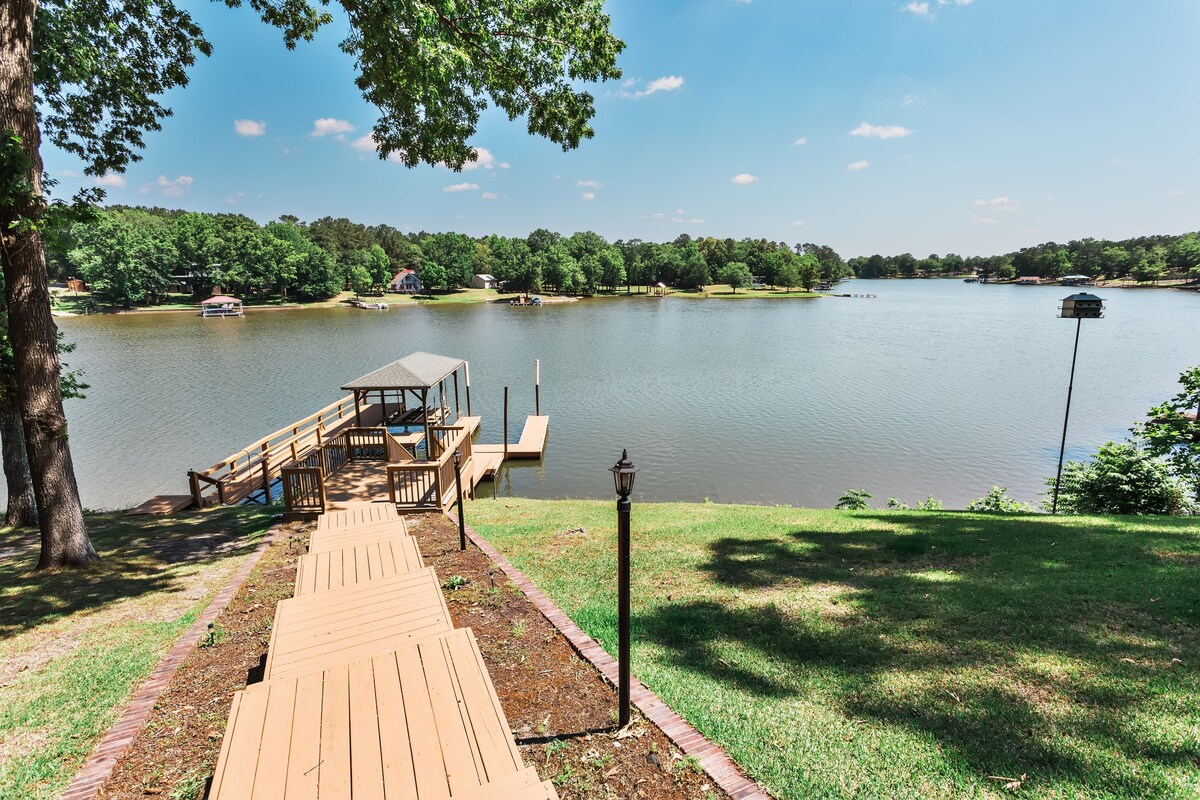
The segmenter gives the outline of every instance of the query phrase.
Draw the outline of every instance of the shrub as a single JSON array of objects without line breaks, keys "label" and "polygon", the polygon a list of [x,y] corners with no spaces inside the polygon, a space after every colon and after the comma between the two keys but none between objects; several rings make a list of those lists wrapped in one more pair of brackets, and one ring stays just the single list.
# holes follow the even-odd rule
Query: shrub
[{"label": "shrub", "polygon": [[[1191,510],[1184,484],[1171,474],[1170,466],[1131,442],[1116,443],[1108,442],[1087,462],[1068,462],[1063,469],[1058,501],[1058,508],[1066,513],[1089,514],[1180,514]],[[1052,496],[1055,480],[1052,475],[1045,480]]]},{"label": "shrub", "polygon": [[927,496],[926,500],[917,503],[915,507],[917,510],[932,511],[939,511],[943,509],[943,503],[932,496]]},{"label": "shrub", "polygon": [[886,506],[888,509],[897,510],[910,510],[910,506],[902,501],[895,497],[890,497],[887,501]]},{"label": "shrub", "polygon": [[864,490],[854,489],[848,489],[839,498],[834,508],[845,510],[865,510],[869,508],[867,501],[874,496]]},{"label": "shrub", "polygon": [[1008,496],[1007,488],[994,485],[984,497],[972,500],[965,510],[975,512],[1000,513],[1018,513],[1029,512],[1033,510],[1030,504],[1017,501]]}]

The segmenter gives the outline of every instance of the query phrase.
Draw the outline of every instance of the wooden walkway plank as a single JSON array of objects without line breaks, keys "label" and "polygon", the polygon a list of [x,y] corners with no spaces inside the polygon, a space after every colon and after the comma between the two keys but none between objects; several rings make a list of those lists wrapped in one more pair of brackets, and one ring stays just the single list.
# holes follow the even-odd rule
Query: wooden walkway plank
[{"label": "wooden walkway plank", "polygon": [[[316,797],[320,778],[321,749],[320,736],[322,713],[322,675],[318,673],[299,677],[295,683],[297,699],[291,726],[291,745],[285,781],[285,797]],[[218,797],[214,790],[211,797]]]},{"label": "wooden walkway plank", "polygon": [[[253,800],[286,800],[285,796],[288,758],[291,747],[291,737],[280,735],[264,736],[259,751],[259,761],[255,776]],[[268,695],[264,719],[283,718],[290,720],[294,717],[296,699],[296,686],[293,682],[274,686]]]},{"label": "wooden walkway plank", "polygon": [[[414,539],[407,536],[386,541],[303,555],[298,560],[295,595],[299,596],[330,591],[421,569],[424,564]],[[377,566],[373,573],[369,567],[371,561]]]},{"label": "wooden walkway plank", "polygon": [[393,521],[402,519],[391,503],[360,502],[358,503],[347,503],[345,508],[339,510],[326,512],[318,517],[316,530],[320,531],[350,527],[369,523]]},{"label": "wooden walkway plank", "polygon": [[337,591],[285,600],[278,603],[265,669],[265,680],[312,671],[408,646],[419,640],[451,631],[454,626],[433,568],[425,569]]},{"label": "wooden walkway plank", "polygon": [[348,665],[349,681],[349,707],[360,711],[350,713],[351,787],[351,797],[355,800],[384,800],[384,785],[380,779],[382,774],[382,756],[380,748],[379,726],[385,721],[379,716],[373,670],[370,661],[358,661]]},{"label": "wooden walkway plank", "polygon": [[309,543],[309,553],[313,553],[350,547],[360,544],[366,544],[395,538],[408,536],[407,527],[397,522],[386,522],[369,524],[343,529],[312,532]]},{"label": "wooden walkway plank", "polygon": [[463,709],[470,719],[470,726],[477,736],[489,737],[484,741],[479,741],[479,750],[483,756],[484,782],[508,773],[514,768],[520,768],[523,762],[510,731],[506,729],[500,733],[483,724],[477,724],[476,720],[498,716],[503,718],[503,711],[474,636],[473,631],[466,629],[469,638],[447,639],[444,644],[451,655],[450,663],[458,670],[457,681],[463,695]]}]

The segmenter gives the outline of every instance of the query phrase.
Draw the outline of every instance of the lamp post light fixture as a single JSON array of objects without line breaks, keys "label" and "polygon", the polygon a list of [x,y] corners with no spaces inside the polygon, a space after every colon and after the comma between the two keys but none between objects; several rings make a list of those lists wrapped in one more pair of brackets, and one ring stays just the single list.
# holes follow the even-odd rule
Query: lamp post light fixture
[{"label": "lamp post light fixture", "polygon": [[617,502],[618,528],[618,610],[619,714],[618,725],[622,728],[629,724],[630,716],[630,517],[631,503],[630,496],[638,469],[628,458],[627,451],[623,449],[622,458],[609,470],[613,473]]},{"label": "lamp post light fixture", "polygon": [[1103,317],[1103,300],[1097,296],[1087,293],[1077,293],[1064,298],[1060,310],[1060,318],[1075,319],[1077,323],[1067,397],[1066,408],[1052,503],[1052,515],[1056,514],[1061,481],[1067,431],[1080,332],[1082,319],[1088,318],[1097,319]]},{"label": "lamp post light fixture", "polygon": [[465,516],[464,518],[461,474],[461,464],[462,454],[461,450],[456,450],[453,455],[455,475],[455,479],[457,510],[460,539],[460,551],[466,551]]}]

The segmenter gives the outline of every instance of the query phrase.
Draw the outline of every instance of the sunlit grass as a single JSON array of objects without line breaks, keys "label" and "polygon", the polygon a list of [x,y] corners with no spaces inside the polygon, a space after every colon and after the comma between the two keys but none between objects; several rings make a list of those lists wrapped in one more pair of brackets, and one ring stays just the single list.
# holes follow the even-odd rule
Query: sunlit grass
[{"label": "sunlit grass", "polygon": [[15,554],[0,559],[0,800],[58,797],[106,729],[117,719],[126,701],[183,630],[192,623],[270,524],[270,509],[240,507],[169,518],[127,517],[116,514],[87,515],[89,533],[102,561],[83,571],[36,572],[37,543],[10,531],[0,534],[0,549],[16,548]]},{"label": "sunlit grass", "polygon": [[[1006,517],[960,513],[856,512],[685,504],[635,504],[633,511],[633,672],[780,797],[997,797],[1014,795],[1070,797],[1200,797],[1200,525],[1187,519]],[[468,507],[469,520],[612,653],[616,648],[614,507],[610,502],[480,500]]]}]

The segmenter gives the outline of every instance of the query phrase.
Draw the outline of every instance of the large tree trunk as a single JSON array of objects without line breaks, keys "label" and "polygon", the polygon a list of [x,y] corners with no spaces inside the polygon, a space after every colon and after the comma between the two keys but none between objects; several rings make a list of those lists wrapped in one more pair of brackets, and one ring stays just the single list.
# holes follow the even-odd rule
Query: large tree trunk
[{"label": "large tree trunk", "polygon": [[51,316],[44,251],[40,234],[23,224],[41,219],[44,201],[41,184],[40,135],[34,102],[32,59],[34,18],[37,6],[36,0],[0,0],[0,134],[16,133],[26,157],[24,165],[9,156],[4,158],[5,171],[23,171],[29,187],[24,191],[17,189],[0,207],[0,240],[9,314],[9,330],[30,469],[37,505],[42,544],[39,568],[83,565],[98,558],[86,534],[67,436],[67,424],[62,401],[56,327]]},{"label": "large tree trunk", "polygon": [[[0,401],[0,446],[3,452],[3,468],[7,486],[8,500],[4,527],[30,527],[38,524],[37,509],[25,443],[23,427],[15,396],[10,393]],[[10,387],[10,392],[15,392],[15,387]]]}]

